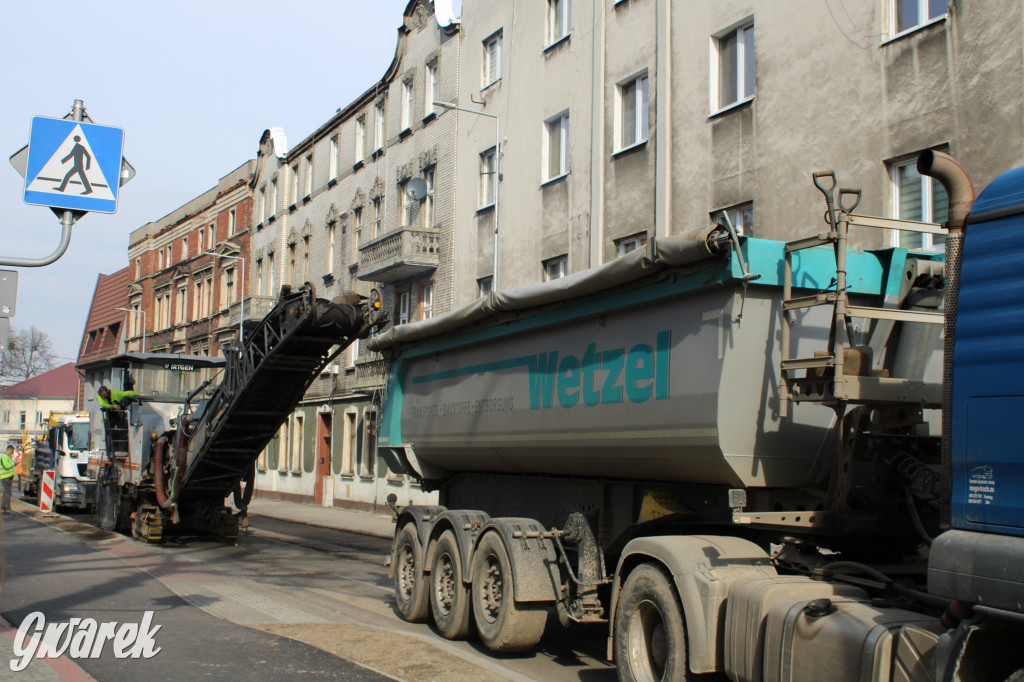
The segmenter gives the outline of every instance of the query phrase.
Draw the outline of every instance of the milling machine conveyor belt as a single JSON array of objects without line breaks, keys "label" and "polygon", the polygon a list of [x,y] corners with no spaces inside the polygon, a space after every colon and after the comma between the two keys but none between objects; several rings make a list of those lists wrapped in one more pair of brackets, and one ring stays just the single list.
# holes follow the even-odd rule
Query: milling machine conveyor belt
[{"label": "milling machine conveyor belt", "polygon": [[223,380],[201,412],[193,413],[194,421],[186,427],[187,443],[179,437],[177,461],[179,472],[185,466],[174,495],[177,500],[197,492],[206,495],[218,491],[229,494],[273,437],[327,363],[343,350],[367,328],[367,308],[354,294],[332,302],[316,298],[311,284],[294,291],[284,290],[276,306],[246,337],[240,352],[234,349],[229,350]]}]

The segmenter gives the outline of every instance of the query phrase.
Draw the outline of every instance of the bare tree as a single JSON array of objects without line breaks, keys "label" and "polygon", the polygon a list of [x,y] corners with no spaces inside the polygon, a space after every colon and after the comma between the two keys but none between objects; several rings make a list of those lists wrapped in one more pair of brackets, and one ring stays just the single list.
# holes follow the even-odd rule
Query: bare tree
[{"label": "bare tree", "polygon": [[9,381],[20,382],[53,368],[56,358],[51,341],[46,333],[33,326],[28,329],[11,329],[7,347],[0,354],[0,378]]}]

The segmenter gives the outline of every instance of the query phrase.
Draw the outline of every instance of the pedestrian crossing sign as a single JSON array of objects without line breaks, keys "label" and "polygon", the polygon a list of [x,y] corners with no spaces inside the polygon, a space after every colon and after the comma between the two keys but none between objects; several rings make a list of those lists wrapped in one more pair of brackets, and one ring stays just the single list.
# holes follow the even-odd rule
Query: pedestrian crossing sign
[{"label": "pedestrian crossing sign", "polygon": [[85,211],[108,213],[116,212],[122,162],[124,133],[122,129],[77,121],[36,116],[32,120],[25,180],[24,202],[30,204]]}]

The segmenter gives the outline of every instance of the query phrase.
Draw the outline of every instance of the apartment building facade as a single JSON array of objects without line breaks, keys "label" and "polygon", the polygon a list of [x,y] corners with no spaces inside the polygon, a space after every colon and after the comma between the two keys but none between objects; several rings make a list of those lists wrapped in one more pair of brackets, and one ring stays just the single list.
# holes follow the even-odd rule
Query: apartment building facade
[{"label": "apartment building facade", "polygon": [[[272,128],[263,133],[251,188],[255,204],[252,262],[254,298],[274,299],[281,287],[311,283],[319,297],[329,299],[350,291],[368,296],[372,287],[378,289],[395,325],[429,317],[451,308],[455,223],[455,119],[441,116],[433,101],[454,99],[459,65],[458,24],[440,24],[429,1],[412,0],[403,13],[394,60],[383,77],[302,141],[290,148],[283,130]],[[377,409],[372,398],[384,388],[384,362],[367,351],[364,342],[355,342],[331,361],[258,460],[257,495],[364,509],[382,508],[388,495],[394,492],[402,504],[432,502],[435,498],[406,477],[390,473],[376,455]]]},{"label": "apartment building facade", "polygon": [[[810,179],[813,171],[835,169],[841,186],[863,189],[860,213],[942,222],[945,200],[941,186],[916,174],[913,161],[922,149],[948,150],[962,161],[980,188],[1000,172],[1024,162],[1021,3],[1004,0],[981,4],[926,0],[848,0],[810,5],[792,0],[683,3],[666,0],[607,0],[591,3],[549,0],[534,3],[464,2],[461,19],[462,61],[456,106],[482,113],[450,112],[459,117],[457,228],[453,300],[460,306],[489,291],[538,282],[598,265],[657,238],[682,233],[727,215],[743,234],[786,240],[819,230],[825,205]],[[853,236],[860,245],[941,248],[929,238],[881,231]],[[496,126],[500,128],[500,156],[494,156]]]},{"label": "apartment building facade", "polygon": [[238,342],[242,321],[258,321],[267,312],[248,296],[248,269],[252,206],[249,184],[255,168],[255,161],[250,160],[221,178],[216,186],[157,221],[146,224],[130,233],[128,253],[131,279],[128,289],[128,309],[124,313],[127,325],[125,350],[202,355],[222,355],[223,346]]}]

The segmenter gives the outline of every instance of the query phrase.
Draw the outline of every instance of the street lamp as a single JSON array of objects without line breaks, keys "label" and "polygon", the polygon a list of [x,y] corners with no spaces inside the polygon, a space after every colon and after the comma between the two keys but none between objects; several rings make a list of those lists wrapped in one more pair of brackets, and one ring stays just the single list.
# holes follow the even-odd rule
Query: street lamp
[{"label": "street lamp", "polygon": [[139,309],[116,308],[116,310],[121,311],[137,314],[141,313],[143,317],[142,334],[142,348],[141,352],[145,353],[146,325],[146,311]]},{"label": "street lamp", "polygon": [[244,265],[245,261],[243,257],[223,254],[219,254],[215,252],[204,251],[203,254],[215,256],[219,258],[224,258],[236,260],[240,261],[240,278],[239,282],[240,302],[239,345],[241,346],[244,340],[243,323],[244,325],[244,286],[245,280]]},{"label": "street lamp", "polygon": [[492,280],[492,291],[498,291],[498,245],[500,180],[501,176],[500,167],[501,163],[500,142],[500,120],[498,115],[464,108],[445,102],[435,101],[431,104],[447,110],[454,110],[495,119],[496,131],[494,181],[494,211],[493,230],[494,234]]}]

